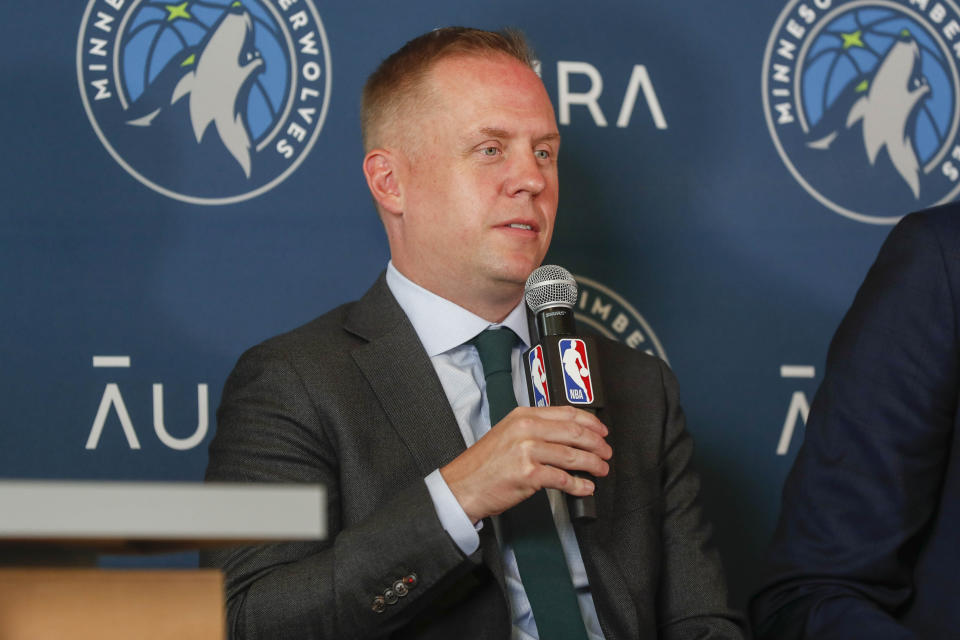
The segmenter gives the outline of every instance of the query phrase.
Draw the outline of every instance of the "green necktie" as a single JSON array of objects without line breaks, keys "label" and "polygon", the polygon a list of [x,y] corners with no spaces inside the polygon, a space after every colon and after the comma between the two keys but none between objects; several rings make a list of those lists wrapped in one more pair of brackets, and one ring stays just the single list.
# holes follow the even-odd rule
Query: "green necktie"
[{"label": "green necktie", "polygon": [[[576,595],[545,491],[541,490],[526,500],[501,514],[500,521],[505,543],[513,548],[524,588],[531,605],[540,640],[587,640],[586,632]],[[517,406],[512,380],[511,354],[518,337],[509,329],[485,330],[471,341],[477,348],[484,371],[491,426],[495,425]]]}]

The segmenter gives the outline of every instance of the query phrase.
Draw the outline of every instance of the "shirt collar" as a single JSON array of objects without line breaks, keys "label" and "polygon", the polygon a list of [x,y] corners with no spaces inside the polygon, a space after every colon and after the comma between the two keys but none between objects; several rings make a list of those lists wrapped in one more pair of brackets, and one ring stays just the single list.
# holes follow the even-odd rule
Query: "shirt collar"
[{"label": "shirt collar", "polygon": [[399,272],[390,260],[386,272],[386,284],[413,326],[429,357],[435,356],[463,344],[488,328],[508,327],[518,335],[527,349],[530,345],[529,332],[525,307],[522,300],[501,323],[491,323],[454,303],[418,285]]}]

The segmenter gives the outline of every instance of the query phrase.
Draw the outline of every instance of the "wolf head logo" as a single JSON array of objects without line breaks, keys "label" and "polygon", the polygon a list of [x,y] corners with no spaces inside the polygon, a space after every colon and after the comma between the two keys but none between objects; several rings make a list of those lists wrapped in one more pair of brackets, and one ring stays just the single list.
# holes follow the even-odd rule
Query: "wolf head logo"
[{"label": "wolf head logo", "polygon": [[[253,21],[250,14],[238,1],[229,7],[200,44],[173,58],[154,83],[166,97],[159,100],[160,104],[146,114],[127,121],[128,125],[148,127],[161,112],[187,96],[189,116],[196,142],[200,143],[210,124],[214,125],[220,140],[226,149],[239,164],[248,179],[251,174],[251,141],[248,125],[245,120],[245,106],[254,78],[265,67],[261,54],[253,46]],[[141,98],[132,110],[142,112],[156,105],[155,91],[150,91]]]},{"label": "wolf head logo", "polygon": [[915,39],[905,30],[883,57],[872,76],[854,80],[834,103],[843,109],[849,108],[842,126],[835,126],[828,134],[808,143],[809,148],[827,149],[843,130],[852,128],[859,121],[862,125],[864,148],[870,165],[874,166],[880,150],[885,148],[893,166],[910,188],[915,198],[919,198],[920,190],[919,162],[910,137],[921,102],[931,91],[927,80],[920,72],[920,51]]}]

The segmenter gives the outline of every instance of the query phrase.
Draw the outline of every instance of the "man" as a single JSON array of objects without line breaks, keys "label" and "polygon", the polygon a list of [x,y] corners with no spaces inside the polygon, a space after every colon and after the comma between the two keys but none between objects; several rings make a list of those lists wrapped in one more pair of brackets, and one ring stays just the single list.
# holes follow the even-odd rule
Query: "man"
[{"label": "man", "polygon": [[825,377],[812,406],[803,444],[784,489],[782,512],[770,555],[763,589],[751,602],[757,638],[784,640],[804,638],[937,639],[958,637],[960,622],[956,585],[960,564],[960,468],[958,391],[960,378],[960,205],[954,204],[905,217],[892,231],[831,343]]},{"label": "man", "polygon": [[[225,386],[208,472],[209,480],[320,482],[329,489],[329,540],[323,543],[274,545],[214,554],[210,561],[226,569],[229,624],[233,636],[248,638],[532,638],[554,621],[533,608],[535,575],[519,570],[521,552],[504,519],[543,498],[544,487],[575,496],[597,495],[600,516],[595,522],[571,524],[562,500],[552,499],[549,532],[562,548],[563,576],[556,589],[568,593],[579,638],[740,638],[736,616],[727,609],[722,575],[696,500],[697,481],[688,468],[692,442],[685,432],[673,378],[660,361],[613,343],[603,343],[599,356],[628,382],[607,388],[608,406],[598,417],[569,407],[517,408],[495,421],[488,366],[472,340],[491,327],[506,327],[517,334],[507,343],[517,399],[526,401],[519,356],[530,340],[522,300],[524,280],[541,262],[549,246],[558,202],[557,156],[561,142],[550,101],[519,36],[450,27],[419,37],[386,60],[367,82],[363,99],[364,173],[389,238],[391,265],[363,298],[245,353]],[[597,482],[571,475],[575,470],[593,474]]]}]

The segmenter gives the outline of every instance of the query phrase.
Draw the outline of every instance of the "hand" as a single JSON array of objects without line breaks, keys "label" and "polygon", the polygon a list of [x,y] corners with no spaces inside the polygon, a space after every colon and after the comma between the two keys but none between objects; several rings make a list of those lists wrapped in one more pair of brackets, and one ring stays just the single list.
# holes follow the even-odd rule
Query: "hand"
[{"label": "hand", "polygon": [[485,517],[498,514],[526,499],[541,488],[555,488],[576,496],[592,495],[595,487],[592,481],[572,475],[569,471],[584,471],[594,476],[606,476],[609,471],[608,461],[613,451],[603,438],[608,434],[608,428],[592,414],[574,407],[558,406],[537,408],[516,408],[472,446],[440,470],[448,486],[470,519],[475,523]]}]

